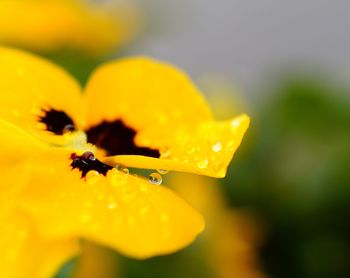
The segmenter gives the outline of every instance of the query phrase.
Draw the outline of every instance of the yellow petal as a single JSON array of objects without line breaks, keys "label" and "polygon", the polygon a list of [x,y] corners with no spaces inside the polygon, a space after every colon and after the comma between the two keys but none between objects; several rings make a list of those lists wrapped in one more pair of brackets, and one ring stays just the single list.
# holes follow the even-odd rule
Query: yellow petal
[{"label": "yellow petal", "polygon": [[10,191],[16,190],[15,185],[18,187],[26,179],[27,175],[24,171],[23,166],[24,163],[38,153],[47,150],[48,146],[16,126],[1,119],[0,120],[0,147],[1,159],[0,161],[1,175],[0,192],[11,190]]},{"label": "yellow petal", "polygon": [[106,245],[127,255],[137,258],[144,258],[173,252],[189,244],[203,229],[203,219],[195,210],[165,187],[152,184],[145,180],[134,176],[125,174],[114,169],[108,172],[106,177],[95,172],[89,172],[85,180],[81,178],[81,173],[76,169],[72,171],[70,167],[69,152],[60,150],[52,150],[51,152],[40,156],[28,166],[32,175],[27,187],[22,193],[19,202],[37,221],[42,232],[48,237],[62,237],[77,236]]},{"label": "yellow petal", "polygon": [[82,125],[81,121],[82,117],[82,108],[80,104],[80,87],[69,75],[60,68],[41,58],[21,51],[0,47],[0,74],[1,78],[0,87],[1,102],[0,103],[0,118],[12,123],[28,132],[46,139],[50,141],[54,137],[50,132],[44,131],[46,127],[43,123],[38,123],[38,117],[43,114],[42,109],[47,109],[51,108],[64,111],[69,116],[73,119],[78,127]]},{"label": "yellow petal", "polygon": [[224,177],[226,169],[234,153],[238,147],[249,124],[249,119],[246,114],[226,122],[215,122],[205,101],[186,75],[172,66],[146,58],[133,58],[107,64],[96,71],[87,86],[85,96],[88,107],[88,125],[93,126],[105,121],[114,121],[120,119],[128,126],[136,130],[137,134],[134,140],[137,146],[161,150],[161,160],[146,157],[134,156],[119,156],[106,160],[112,163],[117,163],[132,167],[145,168],[157,168],[190,172],[217,177]]},{"label": "yellow petal", "polygon": [[229,121],[221,122],[204,122],[198,125],[194,129],[186,128],[173,131],[173,135],[170,134],[164,139],[169,147],[165,152],[163,152],[160,159],[143,156],[121,155],[104,158],[105,163],[113,165],[119,164],[137,168],[170,170],[200,174],[220,178],[226,176],[226,170],[234,154],[239,146],[246,131],[249,125],[249,116],[242,115]]},{"label": "yellow petal", "polygon": [[1,195],[1,201],[0,220],[2,224],[0,227],[0,247],[2,251],[0,253],[0,261],[1,277],[52,277],[65,262],[77,254],[79,250],[78,244],[76,240],[68,239],[59,239],[49,240],[42,238],[35,228],[31,220],[22,212],[15,209],[8,196]]},{"label": "yellow petal", "polygon": [[59,0],[12,0],[10,1],[0,1],[0,42],[41,51],[55,51],[65,48],[76,50],[84,51],[90,54],[101,54],[120,44],[129,39],[134,32],[136,20],[134,9],[129,6],[117,6],[112,9],[105,9],[100,5],[90,5],[84,1],[74,0],[65,1]]},{"label": "yellow petal", "polygon": [[39,152],[47,149],[48,145],[27,133],[19,127],[0,118],[0,151],[2,159],[0,161],[1,164],[12,164],[12,163],[27,159],[29,157],[34,155]]},{"label": "yellow petal", "polygon": [[[105,65],[96,70],[89,81],[84,95],[87,101],[89,109],[88,118],[88,124],[91,126],[99,123],[103,120],[107,120],[112,121],[118,119],[122,119],[124,123],[138,131],[141,138],[145,132],[152,137],[147,140],[152,140],[163,135],[162,129],[165,128],[175,127],[184,123],[194,124],[211,119],[211,114],[207,105],[202,97],[186,75],[170,65],[146,58],[130,58],[116,62],[112,62]],[[154,145],[153,141],[146,145]],[[141,144],[146,142],[138,142]]]}]

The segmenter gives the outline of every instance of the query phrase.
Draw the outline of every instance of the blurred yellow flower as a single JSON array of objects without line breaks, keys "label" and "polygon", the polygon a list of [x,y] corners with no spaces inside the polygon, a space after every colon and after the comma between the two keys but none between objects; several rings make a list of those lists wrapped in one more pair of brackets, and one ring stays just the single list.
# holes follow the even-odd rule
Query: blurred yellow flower
[{"label": "blurred yellow flower", "polygon": [[69,49],[76,50],[90,54],[102,54],[128,41],[135,34],[138,18],[137,11],[129,5],[119,5],[112,5],[113,3],[107,7],[102,4],[92,3],[92,1],[76,0],[0,0],[0,43],[27,48],[35,51],[48,52],[56,51],[62,49]]},{"label": "blurred yellow flower", "polygon": [[[167,188],[159,185],[161,180],[157,174],[151,176],[150,180],[128,173],[128,167],[182,171],[217,177],[225,177],[226,169],[240,143],[249,124],[249,116],[243,115],[224,122],[215,122],[205,101],[186,75],[170,65],[146,58],[131,58],[105,64],[93,74],[83,94],[77,82],[60,68],[38,57],[14,49],[0,48],[0,91],[1,95],[0,112],[0,123],[2,183],[0,187],[1,205],[1,216],[8,225],[0,227],[0,241],[4,239],[1,263],[2,274],[20,275],[19,261],[29,268],[35,264],[37,273],[52,274],[62,262],[78,252],[77,239],[82,238],[108,246],[128,256],[142,258],[173,252],[189,244],[204,228],[203,219],[193,208]],[[46,259],[48,247],[53,250]],[[37,261],[41,261],[39,268]]]},{"label": "blurred yellow flower", "polygon": [[200,211],[206,220],[206,229],[201,242],[204,246],[204,256],[214,272],[216,277],[221,278],[261,278],[265,276],[259,269],[255,249],[259,239],[259,231],[257,223],[242,213],[229,207],[223,195],[220,191],[219,184],[214,180],[201,176],[178,174],[171,179],[170,183],[175,190],[185,199],[190,200],[193,207]]}]

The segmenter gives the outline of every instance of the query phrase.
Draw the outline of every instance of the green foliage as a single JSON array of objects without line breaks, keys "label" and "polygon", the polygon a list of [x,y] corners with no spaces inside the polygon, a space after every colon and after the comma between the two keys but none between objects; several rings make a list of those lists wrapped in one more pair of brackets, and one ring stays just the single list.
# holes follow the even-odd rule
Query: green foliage
[{"label": "green foliage", "polygon": [[268,105],[252,119],[253,124],[248,136],[232,165],[225,189],[229,194],[234,205],[247,208],[253,211],[267,226],[267,239],[261,250],[261,255],[265,269],[272,277],[318,277],[349,277],[350,273],[350,224],[349,220],[350,210],[350,176],[349,172],[350,158],[350,101],[344,96],[349,94],[349,89],[340,88],[329,82],[320,79],[294,76],[279,84],[274,92],[272,99],[267,101]]}]

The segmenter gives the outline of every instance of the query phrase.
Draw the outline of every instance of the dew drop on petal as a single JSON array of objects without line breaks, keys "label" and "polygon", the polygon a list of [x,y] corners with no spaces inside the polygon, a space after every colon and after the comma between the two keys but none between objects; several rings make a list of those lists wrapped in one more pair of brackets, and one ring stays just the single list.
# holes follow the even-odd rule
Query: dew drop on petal
[{"label": "dew drop on petal", "polygon": [[195,147],[191,147],[187,152],[187,154],[192,155],[196,152],[196,148]]},{"label": "dew drop on petal", "polygon": [[232,151],[234,147],[235,141],[229,141],[226,146],[226,150],[228,151]]},{"label": "dew drop on petal", "polygon": [[127,174],[129,174],[129,169],[127,168],[123,168],[121,171],[125,174],[129,175]]},{"label": "dew drop on petal", "polygon": [[85,152],[82,156],[83,158],[89,161],[95,161],[96,159],[95,155],[91,152],[89,151]]},{"label": "dew drop on petal", "polygon": [[234,128],[240,127],[239,126],[240,124],[240,120],[236,119],[234,119],[231,123],[231,127]]},{"label": "dew drop on petal", "polygon": [[160,174],[155,172],[150,174],[148,179],[150,183],[157,185],[160,185],[162,182],[162,178]]},{"label": "dew drop on petal", "polygon": [[108,209],[113,210],[113,209],[117,208],[117,203],[115,202],[110,202],[108,205]]},{"label": "dew drop on petal", "polygon": [[219,142],[217,142],[212,146],[212,150],[215,152],[220,152],[222,150],[222,146],[221,142],[217,141]]},{"label": "dew drop on petal", "polygon": [[157,172],[162,175],[164,175],[170,172],[168,171],[170,170],[159,169],[158,168]]},{"label": "dew drop on petal", "polygon": [[169,158],[169,157],[171,153],[169,148],[164,148],[160,150],[161,156],[161,158]]},{"label": "dew drop on petal", "polygon": [[67,124],[69,125],[64,126],[63,131],[62,130],[63,134],[67,134],[73,132],[75,128],[74,127],[72,124]]},{"label": "dew drop on petal", "polygon": [[86,180],[89,185],[92,185],[97,182],[100,177],[100,175],[98,171],[92,170],[88,172],[86,176]]},{"label": "dew drop on petal", "polygon": [[123,173],[128,175],[129,173],[129,169],[121,165],[119,165],[117,164],[114,168]]},{"label": "dew drop on petal", "polygon": [[207,168],[209,163],[207,159],[204,159],[197,162],[197,167],[201,169],[203,169]]}]

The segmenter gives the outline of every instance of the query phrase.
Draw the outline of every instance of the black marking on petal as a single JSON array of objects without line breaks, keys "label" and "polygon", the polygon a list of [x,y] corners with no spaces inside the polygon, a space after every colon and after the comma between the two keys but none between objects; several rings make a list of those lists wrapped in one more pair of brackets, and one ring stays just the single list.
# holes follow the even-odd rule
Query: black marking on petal
[{"label": "black marking on petal", "polygon": [[140,155],[158,158],[161,156],[158,150],[142,147],[136,146],[134,142],[134,138],[136,134],[135,130],[127,126],[120,120],[114,121],[104,121],[96,126],[92,127],[86,131],[87,137],[88,142],[93,144],[105,150],[108,156],[119,155]]},{"label": "black marking on petal", "polygon": [[44,114],[43,116],[39,116],[38,120],[46,125],[46,130],[51,132],[57,135],[61,135],[67,132],[75,131],[76,129],[73,120],[63,111],[58,110],[51,108],[47,110],[46,109],[42,109],[42,110]]},{"label": "black marking on petal", "polygon": [[80,177],[85,178],[88,172],[92,170],[94,170],[101,174],[105,176],[109,170],[113,169],[114,168],[101,162],[100,160],[96,159],[96,158],[92,152],[85,152],[83,155],[79,156],[75,153],[71,154],[72,163],[71,164],[72,169],[78,169],[82,173]]}]

